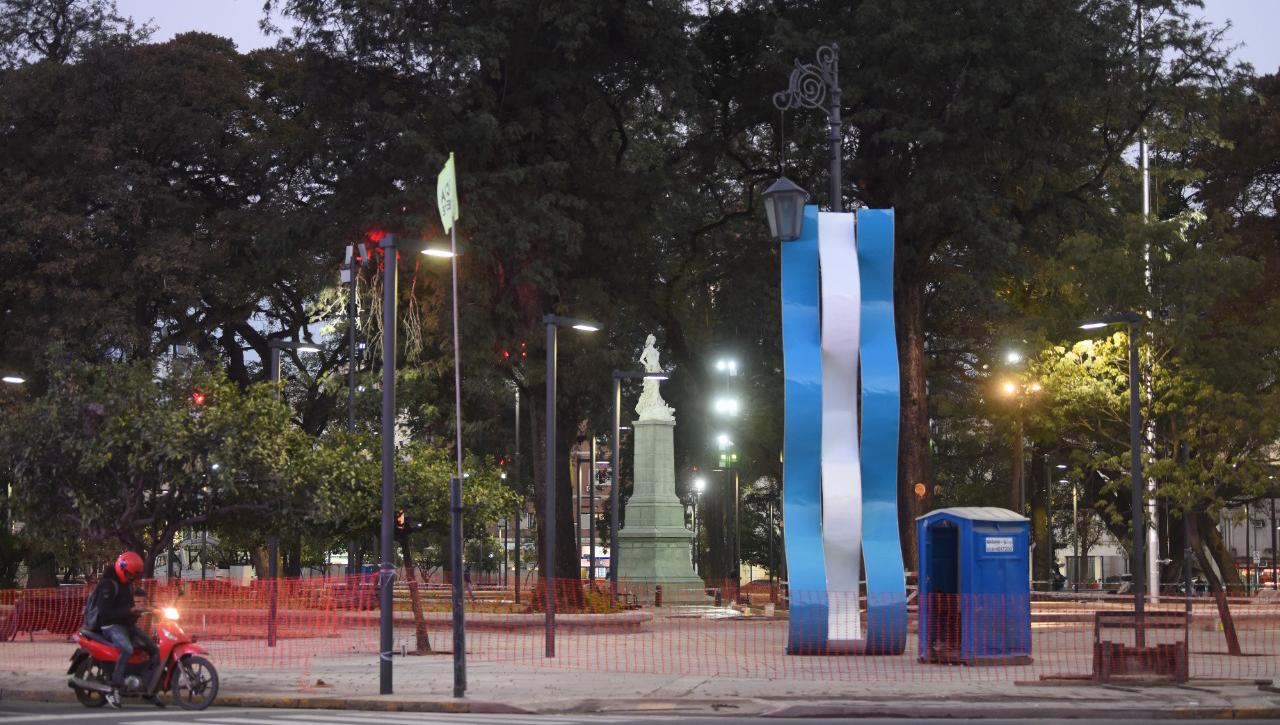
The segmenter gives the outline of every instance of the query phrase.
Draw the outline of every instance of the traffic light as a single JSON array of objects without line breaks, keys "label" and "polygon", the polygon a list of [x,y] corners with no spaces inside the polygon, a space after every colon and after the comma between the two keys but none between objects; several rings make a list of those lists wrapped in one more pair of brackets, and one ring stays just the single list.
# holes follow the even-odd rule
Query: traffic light
[{"label": "traffic light", "polygon": [[396,526],[397,530],[403,530],[405,527],[405,514],[403,510],[398,510],[396,518]]},{"label": "traffic light", "polygon": [[206,402],[206,394],[198,390],[194,390],[191,396],[193,404],[197,406],[203,406]]}]

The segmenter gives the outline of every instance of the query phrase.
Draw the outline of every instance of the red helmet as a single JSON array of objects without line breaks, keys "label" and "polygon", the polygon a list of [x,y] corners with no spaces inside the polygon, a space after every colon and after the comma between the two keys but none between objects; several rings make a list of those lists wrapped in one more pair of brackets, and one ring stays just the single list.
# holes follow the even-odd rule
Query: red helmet
[{"label": "red helmet", "polygon": [[143,562],[141,557],[136,553],[132,551],[126,551],[117,557],[114,568],[119,579],[124,582],[130,582],[141,576],[143,569]]}]

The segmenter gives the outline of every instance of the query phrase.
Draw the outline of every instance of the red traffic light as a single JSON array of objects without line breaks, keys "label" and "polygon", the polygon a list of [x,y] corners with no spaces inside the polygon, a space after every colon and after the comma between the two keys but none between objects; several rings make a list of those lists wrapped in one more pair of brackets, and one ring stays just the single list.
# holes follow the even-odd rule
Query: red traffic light
[{"label": "red traffic light", "polygon": [[197,390],[193,392],[191,397],[193,403],[197,406],[203,406],[206,401],[206,395],[202,392]]}]

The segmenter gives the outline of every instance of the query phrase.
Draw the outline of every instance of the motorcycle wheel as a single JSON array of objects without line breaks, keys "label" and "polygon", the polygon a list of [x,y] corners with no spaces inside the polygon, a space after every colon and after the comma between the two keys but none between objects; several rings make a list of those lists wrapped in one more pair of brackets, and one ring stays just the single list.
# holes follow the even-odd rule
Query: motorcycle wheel
[{"label": "motorcycle wheel", "polygon": [[[71,675],[77,679],[94,680],[107,684],[108,679],[104,670],[98,662],[86,657]],[[87,708],[100,708],[106,704],[104,693],[73,686],[74,693],[78,701]]]},{"label": "motorcycle wheel", "polygon": [[206,658],[196,655],[191,655],[176,663],[170,678],[170,688],[172,696],[179,707],[185,710],[204,710],[212,704],[217,695],[219,687],[218,674],[213,664]]}]

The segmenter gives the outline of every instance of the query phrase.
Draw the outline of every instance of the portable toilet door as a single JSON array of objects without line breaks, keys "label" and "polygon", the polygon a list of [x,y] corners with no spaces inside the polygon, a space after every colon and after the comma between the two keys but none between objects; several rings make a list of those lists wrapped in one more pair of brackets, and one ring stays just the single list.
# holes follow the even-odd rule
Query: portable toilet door
[{"label": "portable toilet door", "polygon": [[921,557],[925,564],[919,572],[919,661],[924,662],[950,663],[960,661],[961,652],[962,611],[960,605],[960,529],[954,522],[943,520],[921,528],[923,533],[920,539]]}]

